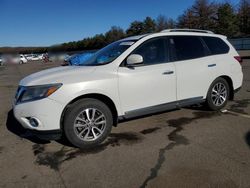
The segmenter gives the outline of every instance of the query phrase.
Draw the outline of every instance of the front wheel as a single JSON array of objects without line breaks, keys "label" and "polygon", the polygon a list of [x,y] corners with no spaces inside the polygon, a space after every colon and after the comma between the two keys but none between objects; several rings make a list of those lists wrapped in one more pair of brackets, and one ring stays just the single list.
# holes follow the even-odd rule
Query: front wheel
[{"label": "front wheel", "polygon": [[81,148],[88,148],[96,146],[105,140],[111,131],[113,123],[113,119],[112,114],[110,110],[107,105],[100,101],[95,99],[87,98],[76,102],[67,109],[65,114],[64,123],[64,132],[67,139],[75,146]]},{"label": "front wheel", "polygon": [[206,103],[208,107],[210,110],[214,110],[216,111],[222,109],[226,105],[229,98],[229,86],[226,80],[222,78],[217,78],[211,85],[209,89],[207,94]]}]

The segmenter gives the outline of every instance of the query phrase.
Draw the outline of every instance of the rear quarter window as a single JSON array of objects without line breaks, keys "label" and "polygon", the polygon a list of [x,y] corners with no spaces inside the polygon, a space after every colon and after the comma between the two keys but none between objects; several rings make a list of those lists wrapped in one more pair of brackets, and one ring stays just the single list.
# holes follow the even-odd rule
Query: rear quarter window
[{"label": "rear quarter window", "polygon": [[202,37],[202,38],[206,44],[210,51],[212,55],[223,54],[225,54],[229,52],[229,47],[222,39],[215,37]]}]

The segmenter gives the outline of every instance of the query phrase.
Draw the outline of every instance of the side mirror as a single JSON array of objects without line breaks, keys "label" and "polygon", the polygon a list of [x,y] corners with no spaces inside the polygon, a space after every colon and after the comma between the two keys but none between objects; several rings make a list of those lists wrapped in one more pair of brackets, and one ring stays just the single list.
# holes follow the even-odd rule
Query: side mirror
[{"label": "side mirror", "polygon": [[133,54],[129,56],[126,61],[127,63],[127,65],[136,65],[144,63],[143,62],[143,57],[141,55],[137,54]]}]

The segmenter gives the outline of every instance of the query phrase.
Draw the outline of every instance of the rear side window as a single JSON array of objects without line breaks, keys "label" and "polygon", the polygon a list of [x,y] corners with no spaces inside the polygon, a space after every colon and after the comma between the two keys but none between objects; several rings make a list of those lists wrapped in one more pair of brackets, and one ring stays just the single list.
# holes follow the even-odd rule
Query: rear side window
[{"label": "rear side window", "polygon": [[174,44],[175,49],[176,53],[176,59],[180,61],[181,60],[185,60],[197,58],[203,57],[206,55],[206,51],[200,39],[200,37],[194,36],[173,36],[170,42],[172,43],[170,44]]},{"label": "rear side window", "polygon": [[220,54],[224,54],[229,52],[229,47],[222,39],[215,37],[202,37],[202,38],[206,44],[210,51],[212,55]]}]

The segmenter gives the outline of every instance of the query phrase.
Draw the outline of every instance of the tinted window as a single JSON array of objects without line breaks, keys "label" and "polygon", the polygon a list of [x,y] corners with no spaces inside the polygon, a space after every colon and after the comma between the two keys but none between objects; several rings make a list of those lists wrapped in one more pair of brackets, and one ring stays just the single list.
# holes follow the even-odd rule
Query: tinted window
[{"label": "tinted window", "polygon": [[167,54],[166,55],[165,46],[166,40],[162,38],[157,38],[159,39],[153,39],[145,42],[140,46],[136,49],[134,50],[132,54],[138,54],[142,56],[143,58],[143,63],[146,64],[155,64],[162,63],[166,62],[166,58],[165,58]]},{"label": "tinted window", "polygon": [[176,56],[177,60],[186,60],[191,59],[198,58],[202,57],[206,55],[205,51],[205,47],[204,49],[201,39],[200,41],[200,37],[192,36],[175,36],[170,39],[172,45],[173,44],[174,44],[176,53]]},{"label": "tinted window", "polygon": [[224,54],[229,52],[229,48],[227,44],[221,39],[216,37],[202,37],[210,51],[212,55],[219,54]]}]

